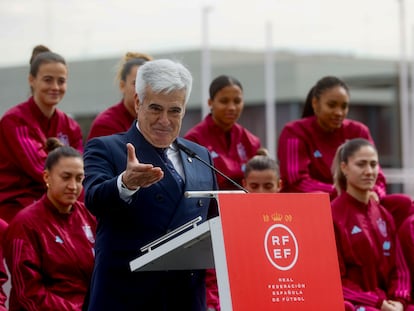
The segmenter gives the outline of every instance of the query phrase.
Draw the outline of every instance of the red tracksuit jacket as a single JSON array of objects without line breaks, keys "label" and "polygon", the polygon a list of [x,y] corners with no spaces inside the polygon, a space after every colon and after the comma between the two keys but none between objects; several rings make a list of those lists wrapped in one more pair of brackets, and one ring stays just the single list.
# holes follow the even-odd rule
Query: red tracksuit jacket
[{"label": "red tracksuit jacket", "polygon": [[338,255],[344,298],[356,306],[362,306],[375,307],[379,309],[384,299],[398,300],[405,304],[410,301],[410,291],[411,287],[409,271],[405,262],[397,235],[394,221],[390,213],[382,205],[372,200],[366,205],[345,192],[332,201],[332,212]]},{"label": "red tracksuit jacket", "polygon": [[[337,149],[342,144],[349,139],[360,137],[374,142],[367,127],[359,122],[347,119],[343,121],[342,127],[332,132],[326,132],[318,125],[316,117],[313,116],[293,121],[285,125],[279,137],[278,146],[278,157],[282,182],[282,192],[325,192],[330,194],[332,198],[336,195],[333,185],[333,179],[331,171],[332,162]],[[381,170],[380,170],[376,185],[374,190],[378,193],[379,197],[383,197],[386,192],[386,187],[385,178]]]},{"label": "red tracksuit jacket", "polygon": [[12,108],[3,115],[0,121],[0,217],[9,222],[20,209],[31,204],[46,192],[42,175],[44,168],[44,163],[47,155],[43,147],[48,137],[58,137],[65,145],[69,145],[83,153],[82,133],[79,124],[63,112],[57,109],[51,119],[45,117],[33,100],[31,96],[27,101]]},{"label": "red tracksuit jacket", "polygon": [[95,137],[105,136],[113,134],[128,131],[136,117],[132,116],[127,110],[124,105],[123,100],[117,104],[108,108],[100,113],[93,122],[91,126],[90,132],[88,136],[88,140]]},{"label": "red tracksuit jacket", "polygon": [[86,208],[83,203],[78,201],[73,206],[71,214],[62,214],[57,211],[45,194],[40,200],[18,213],[9,225],[3,243],[5,259],[11,275],[12,286],[9,305],[10,311],[17,310],[49,310],[72,311],[81,310],[89,285],[94,263],[94,253],[93,249],[95,240],[96,224],[95,219]]}]

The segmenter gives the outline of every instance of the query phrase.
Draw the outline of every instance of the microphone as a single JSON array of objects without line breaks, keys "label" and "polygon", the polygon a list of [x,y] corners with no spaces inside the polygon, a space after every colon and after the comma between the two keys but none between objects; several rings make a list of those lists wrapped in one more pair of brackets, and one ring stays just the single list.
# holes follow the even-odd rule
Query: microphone
[{"label": "microphone", "polygon": [[230,182],[239,189],[245,192],[246,193],[248,193],[248,190],[243,187],[236,182],[232,179],[213,166],[209,163],[204,160],[193,151],[188,148],[180,143],[176,142],[177,147],[188,155],[189,157],[194,158],[198,160],[223,177]]}]

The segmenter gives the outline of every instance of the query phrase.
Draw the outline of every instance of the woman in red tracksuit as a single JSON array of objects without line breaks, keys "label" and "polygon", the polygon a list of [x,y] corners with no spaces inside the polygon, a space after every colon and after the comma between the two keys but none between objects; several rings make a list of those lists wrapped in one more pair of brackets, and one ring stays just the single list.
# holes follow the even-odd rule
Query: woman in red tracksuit
[{"label": "woman in red tracksuit", "polygon": [[334,180],[339,196],[331,202],[333,219],[343,291],[346,310],[362,310],[371,311],[375,310],[390,311],[414,310],[411,300],[410,291],[411,287],[409,271],[403,255],[393,217],[382,205],[371,196],[371,191],[375,184],[379,172],[378,155],[376,150],[372,143],[365,139],[356,138],[348,141],[339,147],[334,162]]},{"label": "woman in red tracksuit", "polygon": [[[278,155],[282,185],[282,192],[322,192],[329,193],[332,200],[336,196],[331,169],[333,158],[338,147],[348,139],[361,137],[373,142],[370,132],[367,126],[357,121],[348,119],[347,116],[349,111],[350,97],[348,86],[341,79],[331,76],[327,76],[320,79],[308,93],[301,119],[290,122],[285,125],[279,137],[278,144]],[[386,194],[386,184],[384,175],[380,169],[373,195],[380,198]]]},{"label": "woman in red tracksuit", "polygon": [[[241,184],[244,177],[244,168],[248,160],[256,154],[261,145],[259,138],[237,123],[244,107],[243,94],[243,89],[241,83],[233,77],[223,75],[216,78],[211,82],[209,90],[210,96],[208,103],[210,110],[210,114],[206,116],[204,120],[195,126],[186,133],[184,137],[205,147],[209,150],[214,162],[214,166],[239,184]],[[207,270],[206,281],[207,279],[207,302],[209,310],[214,310],[219,311],[220,307],[218,293],[215,270]],[[238,190],[238,188],[220,175],[216,174],[217,179],[220,190]]]},{"label": "woman in red tracksuit", "polygon": [[47,155],[45,148],[46,140],[50,137],[56,137],[65,145],[71,146],[82,152],[83,148],[82,133],[78,123],[56,107],[63,98],[66,92],[67,70],[66,62],[61,55],[51,52],[45,46],[39,46],[34,49],[30,67],[29,82],[33,95],[26,101],[9,109],[0,119],[0,218],[9,222],[19,210],[39,199],[46,192],[42,177],[43,166]]},{"label": "woman in red tracksuit", "polygon": [[81,154],[73,148],[68,146],[62,146],[50,152],[47,158],[43,175],[47,190],[46,194],[37,201],[19,212],[9,224],[3,243],[5,259],[10,272],[12,285],[9,305],[10,311],[19,310],[40,310],[81,311],[88,290],[94,262],[94,248],[96,225],[95,219],[78,199],[81,192],[84,175],[83,160]]}]

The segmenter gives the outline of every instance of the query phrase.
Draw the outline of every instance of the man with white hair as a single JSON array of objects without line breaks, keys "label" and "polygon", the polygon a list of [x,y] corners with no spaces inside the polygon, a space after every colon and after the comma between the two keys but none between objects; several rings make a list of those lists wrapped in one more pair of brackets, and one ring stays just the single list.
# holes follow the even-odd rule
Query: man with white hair
[{"label": "man with white hair", "polygon": [[85,168],[85,202],[89,210],[97,217],[98,225],[96,240],[96,260],[91,285],[89,307],[89,311],[116,310],[149,310],[153,311],[178,310],[200,311],[206,309],[204,270],[141,272],[131,272],[129,262],[142,254],[139,248],[199,216],[206,220],[211,199],[184,198],[184,192],[188,190],[217,190],[214,172],[200,161],[192,161],[176,144],[184,145],[212,165],[212,160],[207,149],[178,136],[191,90],[192,80],[190,72],[180,63],[164,59],[148,61],[138,69],[136,84],[135,107],[137,114],[137,120],[127,132],[93,139],[87,143],[84,154]]}]

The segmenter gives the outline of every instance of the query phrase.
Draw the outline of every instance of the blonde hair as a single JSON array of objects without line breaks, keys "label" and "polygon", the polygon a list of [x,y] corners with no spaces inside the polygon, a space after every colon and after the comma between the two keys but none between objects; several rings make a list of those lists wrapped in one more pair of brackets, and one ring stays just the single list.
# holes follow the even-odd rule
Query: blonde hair
[{"label": "blonde hair", "polygon": [[117,72],[115,80],[118,84],[121,81],[126,81],[126,77],[130,72],[132,67],[136,66],[140,66],[146,62],[154,59],[153,58],[153,57],[149,55],[144,53],[132,52],[127,52],[122,58],[119,63]]},{"label": "blonde hair", "polygon": [[258,149],[256,153],[256,155],[265,156],[269,156],[269,152],[266,148],[262,147]]}]

